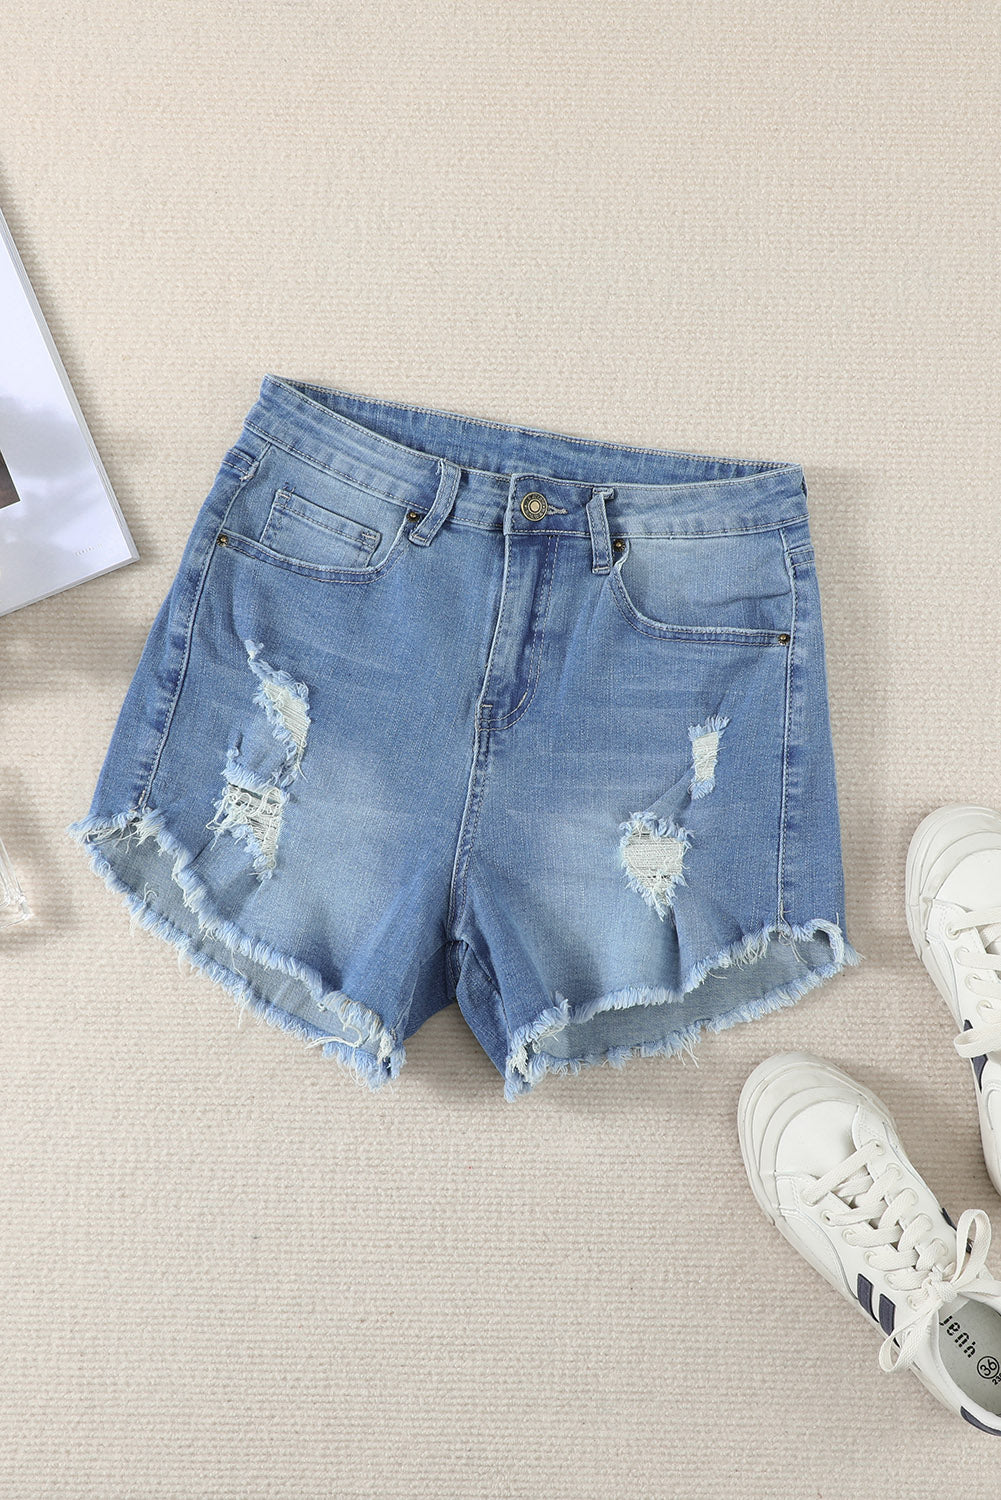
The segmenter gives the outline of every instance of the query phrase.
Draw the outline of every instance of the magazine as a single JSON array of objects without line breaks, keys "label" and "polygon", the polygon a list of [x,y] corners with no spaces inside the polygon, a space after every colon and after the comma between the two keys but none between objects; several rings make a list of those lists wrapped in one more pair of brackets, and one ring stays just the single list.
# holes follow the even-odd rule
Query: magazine
[{"label": "magazine", "polygon": [[0,616],[134,561],[138,554],[7,226],[0,213]]}]

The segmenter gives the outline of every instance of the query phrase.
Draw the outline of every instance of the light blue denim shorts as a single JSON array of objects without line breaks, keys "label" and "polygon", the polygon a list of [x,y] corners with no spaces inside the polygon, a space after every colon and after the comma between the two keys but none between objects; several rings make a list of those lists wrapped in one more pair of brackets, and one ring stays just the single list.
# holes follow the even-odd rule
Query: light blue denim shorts
[{"label": "light blue denim shorts", "polygon": [[70,830],[135,915],[259,1016],[345,1064],[374,1089],[400,1073],[409,1036],[454,1001],[514,1100],[546,1074],[688,1049],[699,1036],[788,1005],[859,957],[845,937],[842,856],[819,596],[803,469],[796,463],[727,458],[595,440],[267,376],[204,501],[125,698],[87,817]]}]

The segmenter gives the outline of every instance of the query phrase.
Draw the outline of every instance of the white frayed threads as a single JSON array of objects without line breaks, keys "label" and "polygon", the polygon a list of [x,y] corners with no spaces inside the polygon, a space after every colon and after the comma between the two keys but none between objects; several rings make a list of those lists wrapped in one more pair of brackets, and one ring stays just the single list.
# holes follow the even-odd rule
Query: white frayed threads
[{"label": "white frayed threads", "polygon": [[336,1013],[343,1034],[344,1030],[355,1032],[355,1037],[343,1035],[337,1037],[338,1041],[349,1047],[364,1047],[370,1051],[375,1048],[376,1061],[380,1064],[389,1060],[397,1047],[395,1036],[376,1013],[338,990],[324,995],[316,1001],[318,1010]]},{"label": "white frayed threads", "polygon": [[307,735],[310,723],[305,701],[297,696],[289,687],[268,679],[263,679],[260,690],[271,704],[273,713],[291,739],[293,751],[290,768],[293,773],[297,772],[306,746]]},{"label": "white frayed threads", "polygon": [[286,796],[283,790],[277,787],[254,790],[229,781],[216,808],[215,816],[208,826],[218,834],[228,830],[236,838],[245,842],[255,855],[254,868],[263,879],[275,866],[278,840]]},{"label": "white frayed threads", "polygon": [[276,737],[286,750],[286,763],[277,781],[279,785],[287,785],[298,773],[306,747],[308,732],[311,721],[308,712],[308,691],[304,683],[297,682],[287,673],[274,668],[260,657],[262,644],[247,640],[244,644],[248,654],[249,665],[261,683],[254,700],[264,708]]},{"label": "white frayed threads", "polygon": [[691,842],[690,833],[670,820],[652,818],[647,814],[637,813],[621,825],[620,857],[630,887],[637,892],[662,920],[671,908],[676,887],[686,883],[683,872],[684,855]]},{"label": "white frayed threads", "polygon": [[721,734],[729,722],[728,718],[716,715],[706,720],[704,724],[689,728],[689,736],[692,744],[693,772],[690,791],[692,798],[701,797],[713,789]]},{"label": "white frayed threads", "polygon": [[218,834],[227,830],[255,856],[253,866],[259,880],[269,879],[276,864],[278,842],[290,783],[299,775],[309,729],[308,692],[304,684],[295,682],[287,673],[276,670],[260,657],[262,644],[245,640],[249,664],[260,684],[253,701],[262,707],[273,732],[277,754],[283,752],[284,758],[264,778],[243,761],[238,749],[230,749],[223,775],[224,790],[208,828]]}]

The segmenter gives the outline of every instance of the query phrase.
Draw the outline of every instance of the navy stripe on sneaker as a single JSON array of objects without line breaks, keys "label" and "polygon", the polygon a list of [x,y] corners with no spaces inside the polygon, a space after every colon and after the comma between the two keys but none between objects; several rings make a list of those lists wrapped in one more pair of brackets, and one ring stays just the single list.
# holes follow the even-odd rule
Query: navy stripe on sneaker
[{"label": "navy stripe on sneaker", "polygon": [[[970,1059],[975,1075],[978,1088],[982,1090],[982,1073],[987,1060],[986,1054],[982,1054],[974,1057]],[[972,1023],[968,1020],[964,1020],[963,1026],[965,1030],[972,1029]]]},{"label": "navy stripe on sneaker", "polygon": [[864,1310],[878,1322],[887,1335],[893,1332],[895,1320],[895,1305],[892,1300],[884,1294],[879,1294],[878,1315],[873,1306],[873,1284],[860,1272],[857,1282],[857,1297]]}]

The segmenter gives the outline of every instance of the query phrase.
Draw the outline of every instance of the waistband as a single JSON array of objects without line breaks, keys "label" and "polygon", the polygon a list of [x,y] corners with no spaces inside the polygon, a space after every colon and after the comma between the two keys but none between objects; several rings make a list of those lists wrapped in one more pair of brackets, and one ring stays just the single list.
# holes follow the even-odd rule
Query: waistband
[{"label": "waistband", "polygon": [[[500,529],[587,530],[585,513],[599,493],[619,531],[640,535],[684,531],[692,534],[763,529],[807,518],[806,485],[802,466],[794,462],[722,457],[585,438],[546,429],[472,417],[449,410],[392,401],[266,374],[245,423],[248,428],[297,456],[407,506],[429,509],[446,484],[454,493],[452,513],[456,521]],[[531,517],[542,495],[545,502],[542,519]]]}]

